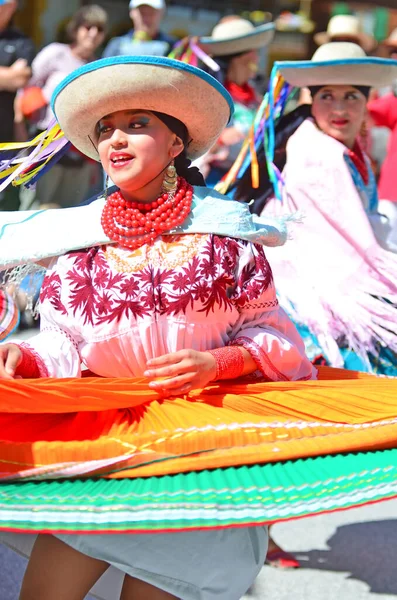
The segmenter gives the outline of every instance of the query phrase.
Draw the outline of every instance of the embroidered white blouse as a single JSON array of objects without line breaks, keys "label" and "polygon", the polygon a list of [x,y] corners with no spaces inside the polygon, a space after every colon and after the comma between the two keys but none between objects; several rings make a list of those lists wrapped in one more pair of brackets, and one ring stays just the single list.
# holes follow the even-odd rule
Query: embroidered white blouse
[{"label": "embroidered white blouse", "polygon": [[41,331],[24,346],[33,351],[39,360],[41,376],[68,377],[80,376],[82,363],[95,374],[106,377],[141,377],[146,368],[146,362],[151,358],[182,349],[209,350],[229,344],[243,345],[252,355],[258,367],[253,377],[264,380],[294,380],[315,378],[316,371],[306,356],[303,343],[294,325],[278,304],[271,269],[266,259],[263,247],[250,242],[211,234],[183,234],[158,237],[152,246],[146,245],[135,251],[104,245],[71,252],[53,260],[43,283],[40,305]]}]

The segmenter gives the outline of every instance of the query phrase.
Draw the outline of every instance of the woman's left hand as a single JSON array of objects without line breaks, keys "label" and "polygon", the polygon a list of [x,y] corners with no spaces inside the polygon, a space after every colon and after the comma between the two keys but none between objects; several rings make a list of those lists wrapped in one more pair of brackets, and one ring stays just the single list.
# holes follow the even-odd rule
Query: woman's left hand
[{"label": "woman's left hand", "polygon": [[164,355],[148,361],[147,366],[144,376],[152,380],[149,385],[152,389],[170,396],[183,395],[195,389],[202,389],[216,377],[216,362],[211,353],[192,350],[190,349]]}]

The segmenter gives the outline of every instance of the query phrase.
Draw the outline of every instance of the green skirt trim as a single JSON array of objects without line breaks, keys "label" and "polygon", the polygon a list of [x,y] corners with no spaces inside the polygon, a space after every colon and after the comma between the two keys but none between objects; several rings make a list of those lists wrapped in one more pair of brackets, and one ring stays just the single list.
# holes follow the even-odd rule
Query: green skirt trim
[{"label": "green skirt trim", "polygon": [[0,483],[0,530],[23,532],[110,533],[121,532],[162,532],[265,524],[359,506],[397,496],[397,449],[374,452],[319,457],[281,463],[222,469],[167,476],[136,479],[71,479],[37,482]]}]

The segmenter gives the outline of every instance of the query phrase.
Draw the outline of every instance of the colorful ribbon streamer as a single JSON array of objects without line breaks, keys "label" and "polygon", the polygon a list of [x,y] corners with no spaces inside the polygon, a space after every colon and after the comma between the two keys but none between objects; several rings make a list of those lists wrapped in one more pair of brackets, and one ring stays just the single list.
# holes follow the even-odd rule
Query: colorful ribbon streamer
[{"label": "colorful ribbon streamer", "polygon": [[0,152],[5,157],[0,165],[0,192],[6,188],[10,183],[15,186],[28,184],[32,185],[43,173],[48,170],[48,167],[61,158],[70,145],[63,132],[60,128],[55,119],[50,124],[47,130],[43,132],[28,142],[18,143],[4,143],[0,144]]},{"label": "colorful ribbon streamer", "polygon": [[237,181],[243,177],[250,167],[251,171],[252,189],[259,189],[260,176],[257,153],[262,144],[265,151],[267,168],[270,180],[273,186],[276,197],[281,198],[282,175],[274,164],[275,148],[275,128],[278,121],[282,116],[289,101],[295,93],[295,89],[285,82],[277,69],[273,69],[270,79],[268,91],[256,113],[252,126],[233,165],[225,176],[214,188],[218,191],[226,195]]}]

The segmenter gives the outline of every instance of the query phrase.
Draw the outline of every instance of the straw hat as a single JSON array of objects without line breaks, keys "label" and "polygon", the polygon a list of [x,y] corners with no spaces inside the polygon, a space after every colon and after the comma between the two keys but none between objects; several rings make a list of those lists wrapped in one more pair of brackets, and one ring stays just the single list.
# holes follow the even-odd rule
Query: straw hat
[{"label": "straw hat", "polygon": [[288,61],[276,62],[275,66],[288,83],[297,87],[303,87],[327,85],[356,85],[373,87],[387,85],[397,78],[397,61],[388,59],[367,56],[362,48],[356,44],[348,42],[332,42],[319,47],[310,61]]},{"label": "straw hat", "polygon": [[268,23],[255,27],[250,21],[240,18],[234,18],[229,20],[225,20],[214,27],[211,36],[202,37],[198,39],[199,46],[208,54],[212,56],[224,56],[232,54],[238,54],[265,47],[270,44],[274,37],[275,29],[274,23]]},{"label": "straw hat", "polygon": [[383,42],[384,44],[385,45],[391,48],[396,48],[397,50],[397,28],[393,30],[387,39]]},{"label": "straw hat", "polygon": [[327,31],[318,33],[314,37],[316,44],[320,46],[331,41],[337,41],[341,38],[345,41],[351,41],[361,46],[365,51],[367,53],[371,52],[376,46],[376,41],[374,37],[363,32],[360,20],[356,16],[350,15],[336,15],[329,20]]},{"label": "straw hat", "polygon": [[128,109],[139,109],[162,112],[183,121],[188,130],[191,141],[187,149],[188,158],[194,159],[206,153],[216,141],[233,114],[233,102],[229,94],[217,80],[203,71],[182,62],[164,57],[144,56],[119,56],[91,62],[74,71],[61,82],[55,90],[51,102],[51,106],[66,137],[73,145],[90,158],[99,160],[96,148],[96,125],[101,118],[110,113]]}]

